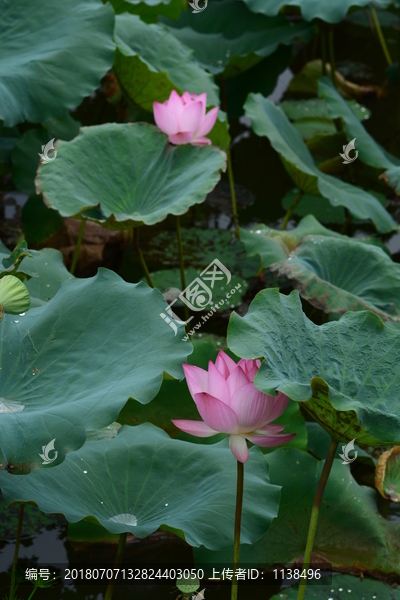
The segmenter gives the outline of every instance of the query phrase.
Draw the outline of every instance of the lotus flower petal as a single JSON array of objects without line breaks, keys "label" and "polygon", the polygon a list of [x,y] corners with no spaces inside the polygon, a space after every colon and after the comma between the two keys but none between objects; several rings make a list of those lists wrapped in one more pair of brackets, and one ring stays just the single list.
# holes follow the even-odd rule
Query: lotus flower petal
[{"label": "lotus flower petal", "polygon": [[179,127],[180,131],[187,132],[192,132],[192,136],[194,137],[195,132],[199,129],[203,120],[205,108],[201,102],[193,102],[185,107],[179,117]]},{"label": "lotus flower petal", "polygon": [[191,143],[192,145],[199,146],[208,146],[212,143],[210,139],[203,137],[199,138],[197,138],[192,140]]},{"label": "lotus flower petal", "polygon": [[247,462],[249,457],[249,453],[247,444],[246,440],[243,436],[239,435],[230,435],[229,442],[230,448],[235,457],[238,461],[243,463]]},{"label": "lotus flower petal", "polygon": [[[227,380],[227,384],[230,396],[233,397],[237,390],[238,390],[242,387],[251,383],[246,375],[241,368],[235,368],[229,376]],[[230,404],[231,406],[231,401]]]},{"label": "lotus flower petal", "polygon": [[212,429],[203,421],[185,420],[172,420],[172,422],[176,427],[185,432],[189,434],[194,436],[203,438],[210,437],[219,433],[219,432]]},{"label": "lotus flower petal", "polygon": [[191,395],[193,399],[197,393],[204,392],[208,392],[208,372],[194,365],[184,364],[183,369],[185,373],[187,384]]},{"label": "lotus flower petal", "polygon": [[278,418],[286,409],[290,401],[290,400],[286,395],[281,392],[279,392],[277,396],[273,398],[275,401],[272,412],[269,416],[269,421],[271,422]]},{"label": "lotus flower petal", "polygon": [[190,142],[192,138],[192,133],[190,132],[180,132],[169,136],[169,138],[170,142],[176,145],[182,145],[190,143]]},{"label": "lotus flower petal", "polygon": [[224,403],[229,404],[230,396],[228,386],[223,376],[213,363],[209,360],[208,377],[208,393],[224,402]]},{"label": "lotus flower petal", "polygon": [[205,115],[199,128],[196,132],[195,139],[202,137],[206,135],[211,131],[215,124],[218,115],[219,107],[216,107],[212,109]]},{"label": "lotus flower petal", "polygon": [[232,397],[230,406],[238,416],[239,430],[242,433],[251,432],[266,424],[269,415],[273,406],[273,399],[255,388],[251,382],[246,385],[239,388]]},{"label": "lotus flower petal", "polygon": [[236,363],[222,350],[220,350],[216,360],[215,365],[221,373],[227,379],[230,373],[237,367],[237,363]]},{"label": "lotus flower petal", "polygon": [[157,127],[165,133],[169,135],[177,134],[179,127],[177,115],[175,112],[171,111],[169,107],[164,104],[161,104],[157,102],[153,102],[153,109],[154,117]]},{"label": "lotus flower petal", "polygon": [[237,433],[238,423],[238,419],[236,413],[226,404],[217,398],[207,393],[199,393],[195,395],[195,401],[200,415],[206,424],[211,428],[219,432],[230,434],[231,433]]}]

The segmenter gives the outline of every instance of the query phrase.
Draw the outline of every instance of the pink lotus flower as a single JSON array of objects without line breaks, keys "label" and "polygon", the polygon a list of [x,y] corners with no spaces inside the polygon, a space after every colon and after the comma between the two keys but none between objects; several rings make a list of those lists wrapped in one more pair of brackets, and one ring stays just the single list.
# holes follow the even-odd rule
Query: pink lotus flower
[{"label": "pink lotus flower", "polygon": [[206,114],[206,103],[207,95],[205,92],[199,95],[193,94],[185,91],[181,98],[177,92],[173,90],[170,95],[169,99],[162,104],[157,102],[153,102],[153,108],[155,121],[160,130],[167,134],[171,143],[177,145],[185,144],[202,145],[210,145],[212,141],[204,136],[210,132],[216,121],[219,108],[215,107]]},{"label": "pink lotus flower", "polygon": [[246,440],[263,447],[279,446],[291,440],[296,434],[279,434],[285,426],[269,424],[283,413],[290,399],[281,392],[276,396],[270,396],[256,389],[253,382],[261,363],[260,360],[240,360],[237,364],[221,350],[214,365],[210,360],[208,371],[191,365],[183,365],[188,386],[203,421],[177,420],[171,421],[182,431],[198,437],[208,437],[221,433],[229,434],[230,448],[237,460],[243,463],[248,460],[249,454]]}]

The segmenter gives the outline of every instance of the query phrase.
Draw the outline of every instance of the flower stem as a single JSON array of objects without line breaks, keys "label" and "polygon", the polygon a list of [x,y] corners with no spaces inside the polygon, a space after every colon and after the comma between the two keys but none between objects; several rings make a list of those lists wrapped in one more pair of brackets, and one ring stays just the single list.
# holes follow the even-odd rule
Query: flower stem
[{"label": "flower stem", "polygon": [[287,211],[284,218],[281,229],[285,231],[289,220],[300,201],[303,195],[303,191],[300,191],[296,197],[292,204]]},{"label": "flower stem", "polygon": [[[242,510],[243,498],[244,476],[244,464],[237,460],[237,483],[236,506],[235,521],[234,544],[233,569],[235,574],[239,564],[240,540]],[[238,581],[236,576],[234,576],[231,593],[231,600],[237,600],[238,590]]]},{"label": "flower stem", "polygon": [[19,507],[19,512],[17,530],[16,542],[13,561],[12,570],[11,582],[10,589],[10,600],[12,600],[14,596],[15,590],[16,569],[17,565],[20,543],[21,536],[23,517],[24,509],[24,505],[22,502]]},{"label": "flower stem", "polygon": [[[121,564],[125,548],[127,533],[122,533],[119,538],[119,542],[116,556],[114,564],[114,569],[118,569],[119,565]],[[104,599],[105,600],[111,600],[112,598],[114,588],[115,584],[115,580],[114,579],[110,581],[107,587],[106,593]]]},{"label": "flower stem", "polygon": [[384,36],[379,22],[378,16],[374,7],[370,7],[372,17],[374,22],[380,43],[384,54],[389,66],[393,64]]},{"label": "flower stem", "polygon": [[84,235],[86,224],[87,219],[82,219],[81,221],[77,242],[75,248],[71,265],[70,270],[70,274],[74,274],[76,266],[79,256],[80,250]]},{"label": "flower stem", "polygon": [[145,274],[147,280],[150,287],[154,288],[155,287],[151,277],[139,244],[139,227],[134,228],[134,241],[136,250],[139,256],[140,261]]},{"label": "flower stem", "polygon": [[[331,441],[326,459],[321,473],[314,499],[311,516],[303,562],[303,569],[308,567],[310,563],[317,526],[321,502],[326,485],[333,463],[336,453],[338,442],[332,438]],[[297,600],[303,600],[305,595],[306,587],[306,581],[304,580],[300,583]]]},{"label": "flower stem", "polygon": [[[234,177],[233,172],[231,152],[229,144],[226,150],[227,158],[227,166],[230,189],[231,196],[232,210],[233,221],[235,226],[235,237],[239,239],[239,225],[237,211],[237,205],[235,189]],[[223,109],[227,115],[227,123],[229,128],[228,111],[226,90],[224,77],[221,81],[221,96]]]},{"label": "flower stem", "polygon": [[322,22],[320,26],[321,41],[321,45],[322,67],[322,75],[325,76],[327,75],[327,70],[326,65],[327,61],[326,52],[326,40],[324,24]]},{"label": "flower stem", "polygon": [[330,57],[331,75],[331,79],[333,84],[335,88],[337,88],[336,73],[336,67],[334,51],[334,45],[333,28],[331,28],[329,32],[329,51]]},{"label": "flower stem", "polygon": [[[186,283],[184,265],[184,260],[182,240],[181,233],[180,222],[180,218],[178,215],[176,218],[176,223],[177,235],[179,254],[180,266],[180,270],[182,290],[183,292],[186,288]],[[185,320],[187,321],[190,316],[188,306],[184,303]]]}]

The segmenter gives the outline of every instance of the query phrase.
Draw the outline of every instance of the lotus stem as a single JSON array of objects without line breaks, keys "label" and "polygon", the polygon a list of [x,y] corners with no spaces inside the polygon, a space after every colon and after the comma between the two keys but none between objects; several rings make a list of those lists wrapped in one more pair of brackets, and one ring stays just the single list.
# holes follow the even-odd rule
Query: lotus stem
[{"label": "lotus stem", "polygon": [[282,224],[281,230],[286,230],[287,225],[289,220],[300,201],[303,195],[303,191],[300,191],[298,195],[296,197],[292,204],[287,211],[285,215],[284,220]]},{"label": "lotus stem", "polygon": [[70,274],[74,274],[77,262],[79,257],[81,245],[83,240],[86,224],[87,219],[82,219],[81,221],[77,242],[75,248],[71,265],[70,270]]},{"label": "lotus stem", "polygon": [[335,88],[337,88],[336,73],[336,67],[334,51],[334,41],[333,28],[331,28],[329,32],[329,51],[330,57],[331,75],[331,79],[333,84]]},{"label": "lotus stem", "polygon": [[154,288],[155,287],[148,269],[143,255],[139,244],[139,227],[134,228],[134,241],[136,250],[139,256],[140,261],[145,274],[147,280],[150,287]]},{"label": "lotus stem", "polygon": [[14,599],[15,588],[16,570],[19,552],[20,543],[22,527],[24,508],[25,505],[22,502],[19,507],[19,512],[17,530],[16,542],[13,561],[12,570],[11,582],[10,589],[10,600]]},{"label": "lotus stem", "polygon": [[374,7],[370,7],[372,17],[374,22],[380,43],[384,54],[389,66],[393,64],[384,36],[379,22],[378,16]]},{"label": "lotus stem", "polygon": [[[180,265],[180,270],[182,290],[183,292],[186,288],[186,283],[184,265],[184,260],[182,240],[180,224],[180,218],[181,217],[177,216],[176,221],[177,236],[178,244],[179,255]],[[190,316],[188,306],[184,303],[185,320],[188,320]]]},{"label": "lotus stem", "polygon": [[[234,177],[233,173],[232,160],[230,147],[229,144],[226,150],[227,158],[227,166],[230,189],[231,196],[232,210],[233,221],[235,225],[235,237],[238,238],[240,237],[239,230],[239,225],[237,211],[237,205],[235,189]],[[227,115],[227,123],[229,127],[228,112],[226,90],[225,81],[222,77],[221,83],[222,103],[223,108]]]},{"label": "lotus stem", "polygon": [[236,575],[236,571],[239,565],[240,541],[242,511],[243,499],[244,477],[244,464],[237,460],[237,485],[236,504],[235,521],[234,544],[233,566],[234,576],[231,593],[231,600],[237,600],[238,594],[238,581]]},{"label": "lotus stem", "polygon": [[[327,456],[321,473],[314,499],[312,510],[305,551],[303,561],[303,565],[302,569],[307,568],[310,564],[313,546],[316,533],[319,515],[320,507],[323,495],[329,476],[337,450],[338,442],[331,437],[331,440]],[[306,580],[302,580],[299,586],[299,588],[297,600],[303,600],[305,595],[306,587]]]},{"label": "lotus stem", "polygon": [[[121,564],[125,548],[127,533],[120,534],[117,552],[114,564],[114,569],[118,569],[120,564]],[[112,579],[108,585],[104,599],[105,600],[111,600],[113,594],[115,583],[115,579]]]}]

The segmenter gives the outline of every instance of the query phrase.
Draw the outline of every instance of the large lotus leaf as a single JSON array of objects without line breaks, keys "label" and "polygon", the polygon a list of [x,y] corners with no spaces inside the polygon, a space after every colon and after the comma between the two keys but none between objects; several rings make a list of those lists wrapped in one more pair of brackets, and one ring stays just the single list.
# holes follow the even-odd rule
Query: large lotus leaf
[{"label": "large lotus leaf", "polygon": [[177,22],[167,21],[173,33],[182,43],[194,50],[196,58],[202,66],[212,73],[219,74],[223,73],[226,78],[237,75],[258,63],[262,59],[274,53],[280,44],[292,46],[295,39],[301,38],[306,42],[310,41],[314,31],[310,23],[300,22],[294,25],[281,15],[274,18],[269,18],[255,14],[248,9],[244,3],[236,0],[223,0],[219,2],[210,2],[207,9],[197,14],[194,19],[190,11],[184,11]]},{"label": "large lotus leaf", "polygon": [[296,184],[303,192],[327,198],[333,206],[344,206],[358,219],[371,219],[380,233],[384,233],[397,229],[398,226],[390,215],[375,197],[361,189],[324,173],[317,168],[308,149],[300,135],[287,118],[282,110],[267,99],[259,95],[251,94],[246,102],[245,109],[246,115],[252,119],[252,127],[257,135],[268,137],[273,147],[279,154],[286,169]]},{"label": "large lotus leaf", "polygon": [[[16,478],[5,472],[0,473],[0,484],[6,504],[15,501],[34,501],[44,513],[62,512],[68,521],[75,523],[87,517],[94,518],[111,533],[131,532],[138,538],[146,537],[163,525],[176,530],[182,530],[189,545],[218,549],[226,548],[233,543],[236,496],[236,464],[227,440],[211,446],[194,444],[170,439],[166,433],[151,424],[147,423],[136,427],[123,426],[115,438],[88,442],[79,450],[69,455],[61,465],[48,471],[37,470],[29,475]],[[244,495],[241,536],[243,544],[250,544],[261,538],[268,529],[278,512],[280,488],[269,484],[267,464],[259,448],[252,448],[245,469]]]},{"label": "large lotus leaf", "polygon": [[43,447],[54,440],[58,458],[52,465],[62,463],[67,452],[78,449],[84,443],[86,431],[101,428],[113,422],[130,396],[143,403],[147,403],[156,395],[161,385],[164,371],[177,378],[183,377],[182,363],[191,351],[191,345],[180,341],[185,328],[179,325],[179,334],[176,338],[171,329],[163,326],[159,314],[164,311],[165,301],[160,292],[140,283],[135,285],[126,283],[114,273],[100,268],[97,276],[89,279],[71,279],[62,283],[58,292],[50,302],[29,311],[16,322],[13,317],[6,315],[3,320],[0,353],[1,367],[0,394],[2,399],[0,421],[0,436],[1,462],[12,472],[27,472],[43,463],[39,455]]},{"label": "large lotus leaf", "polygon": [[[280,106],[290,120],[296,121],[311,117],[316,118],[332,118],[327,101],[320,97],[320,98],[288,100],[281,102]],[[368,119],[372,112],[354,100],[343,100],[352,110],[360,121]]]},{"label": "large lotus leaf", "polygon": [[46,248],[34,253],[33,258],[25,257],[21,264],[21,269],[31,277],[25,284],[31,296],[31,308],[40,306],[54,297],[63,281],[73,278],[73,276],[66,268],[63,263],[63,258],[61,252],[55,249],[50,248]]},{"label": "large lotus leaf", "polygon": [[394,263],[388,255],[378,247],[350,238],[337,238],[320,235],[304,236],[299,245],[292,251],[287,259],[274,264],[269,269],[280,277],[286,277],[299,292],[302,297],[306,299],[314,306],[328,313],[333,312],[342,314],[349,310],[372,310],[384,320],[400,321],[400,265]]},{"label": "large lotus leaf", "polygon": [[[309,21],[317,18],[329,23],[337,23],[343,20],[351,7],[364,7],[370,5],[371,0],[336,0],[333,2],[330,0],[243,0],[251,11],[269,16],[277,15],[284,6],[290,7],[294,6],[299,7],[303,18]],[[385,7],[390,3],[386,0],[375,0],[381,6]]]},{"label": "large lotus leaf", "polygon": [[156,22],[159,16],[162,15],[173,19],[177,19],[183,10],[187,7],[186,0],[110,0],[116,14],[125,13],[130,13],[139,15],[142,20],[146,22]]},{"label": "large lotus leaf", "polygon": [[294,291],[288,296],[282,295],[275,289],[267,289],[257,294],[244,318],[232,313],[228,331],[228,347],[238,356],[245,358],[265,357],[255,380],[255,386],[264,392],[272,394],[278,390],[284,392],[293,400],[302,402],[305,409],[336,439],[349,441],[355,439],[358,444],[373,445],[394,445],[400,441],[400,332],[389,325],[384,324],[378,316],[368,311],[347,313],[338,320],[319,326],[310,321],[303,312],[298,292]]},{"label": "large lotus leaf", "polygon": [[301,219],[296,228],[288,231],[277,230],[260,223],[250,229],[240,229],[240,237],[245,246],[248,256],[260,255],[262,262],[262,266],[265,268],[274,263],[287,259],[292,251],[294,250],[305,236],[331,236],[337,239],[343,240],[347,237],[337,233],[326,228],[317,221],[311,214]]},{"label": "large lotus leaf", "polygon": [[136,15],[123,14],[116,17],[115,36],[117,47],[114,69],[123,90],[135,104],[144,109],[152,112],[154,101],[164,102],[174,88],[181,93],[185,91],[198,94],[207,92],[207,105],[219,105],[218,89],[210,74],[206,73],[194,58],[193,51],[185,46],[169,33],[169,28],[162,24],[146,24]]},{"label": "large lotus leaf", "polygon": [[[308,585],[306,594],[307,600],[321,600],[321,598],[332,600],[349,600],[349,593],[358,600],[371,600],[377,598],[380,600],[399,600],[400,596],[400,590],[394,589],[388,585],[372,579],[356,577],[349,575],[335,574],[333,578],[322,578],[317,581],[318,585]],[[300,586],[296,585],[289,588],[285,588],[279,593],[271,598],[271,600],[297,600],[299,587]]]},{"label": "large lotus leaf", "polygon": [[[337,569],[360,571],[373,571],[400,574],[400,524],[386,521],[377,510],[376,491],[369,487],[359,485],[353,477],[348,465],[343,465],[341,460],[335,459],[322,499],[313,551],[315,562],[327,560]],[[271,483],[282,486],[279,514],[269,530],[259,541],[250,546],[241,545],[240,560],[245,564],[263,564],[267,567],[273,564],[289,564],[302,558],[306,542],[314,496],[324,462],[316,459],[309,454],[293,448],[281,448],[267,456]],[[215,564],[229,562],[229,551],[217,553],[200,549],[195,551],[196,562],[206,560]],[[318,600],[332,597],[321,594],[319,586],[310,585],[308,589],[319,591]],[[350,594],[358,600],[362,600],[362,596]],[[337,587],[332,582],[331,589]]]},{"label": "large lotus leaf", "polygon": [[84,97],[89,95],[98,87],[100,80],[112,65],[115,45],[113,41],[114,14],[111,6],[95,0],[78,0],[43,2],[38,3],[27,0],[6,0],[2,6],[0,33],[2,52],[0,60],[0,119],[10,126],[26,120],[33,122],[41,122],[50,117],[54,117],[79,104]]},{"label": "large lotus leaf", "polygon": [[144,223],[150,225],[163,220],[169,214],[179,215],[184,213],[194,204],[201,203],[220,179],[220,169],[225,169],[225,153],[214,147],[174,146],[169,144],[167,136],[151,125],[142,123],[110,124],[82,128],[79,136],[69,142],[57,142],[57,158],[52,163],[41,165],[36,181],[38,193],[42,191],[46,203],[64,216],[90,216],[84,211],[100,205],[100,211],[90,218],[110,228],[127,228]]}]

